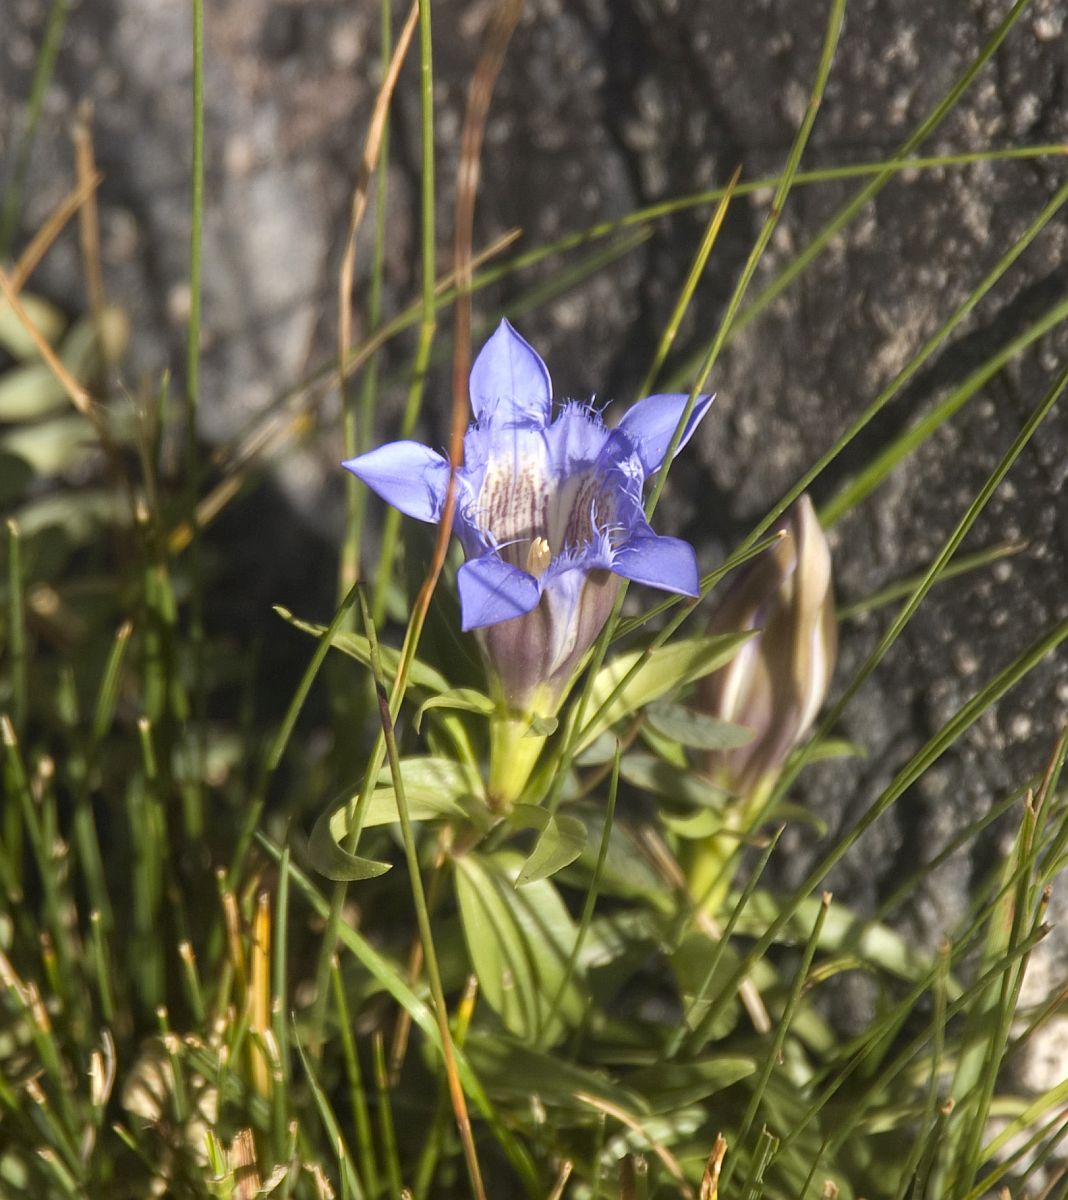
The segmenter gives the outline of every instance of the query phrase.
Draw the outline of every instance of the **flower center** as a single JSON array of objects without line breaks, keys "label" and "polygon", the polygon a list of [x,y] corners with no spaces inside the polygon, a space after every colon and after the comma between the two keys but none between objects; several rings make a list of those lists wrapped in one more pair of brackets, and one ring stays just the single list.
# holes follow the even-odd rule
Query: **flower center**
[{"label": "flower center", "polygon": [[548,568],[555,554],[581,551],[614,516],[613,497],[605,479],[585,464],[573,473],[553,477],[542,454],[527,453],[517,457],[503,455],[490,461],[484,475],[477,503],[477,524],[496,541],[503,560],[539,578]]}]

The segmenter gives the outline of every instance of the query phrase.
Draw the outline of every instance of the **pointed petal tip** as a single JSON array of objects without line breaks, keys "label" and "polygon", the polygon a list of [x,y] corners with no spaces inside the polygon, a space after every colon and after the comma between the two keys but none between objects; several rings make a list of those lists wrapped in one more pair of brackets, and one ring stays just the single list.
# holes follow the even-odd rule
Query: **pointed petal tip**
[{"label": "pointed petal tip", "polygon": [[[661,466],[675,432],[689,401],[689,394],[655,394],[637,401],[623,416],[618,427],[634,444],[647,476],[653,474]],[[716,394],[698,394],[675,452],[679,453],[688,442],[707,413]]]},{"label": "pointed petal tip", "polygon": [[522,616],[537,606],[541,596],[541,586],[533,576],[506,563],[495,553],[464,562],[457,575],[457,584],[461,605],[461,628],[465,632]]},{"label": "pointed petal tip", "polygon": [[695,551],[689,543],[677,538],[652,534],[633,539],[617,551],[612,567],[613,572],[633,581],[694,598],[700,596],[700,580]]},{"label": "pointed petal tip", "polygon": [[397,441],[342,462],[342,466],[372,489],[379,497],[408,516],[428,522],[437,521],[440,517],[449,480],[449,464],[443,457],[428,447],[414,441]]},{"label": "pointed petal tip", "polygon": [[471,369],[469,387],[473,411],[479,421],[495,417],[504,422],[527,424],[547,425],[551,416],[552,387],[550,375],[544,362],[534,349],[514,328],[506,318],[502,318],[496,330],[484,344]]}]

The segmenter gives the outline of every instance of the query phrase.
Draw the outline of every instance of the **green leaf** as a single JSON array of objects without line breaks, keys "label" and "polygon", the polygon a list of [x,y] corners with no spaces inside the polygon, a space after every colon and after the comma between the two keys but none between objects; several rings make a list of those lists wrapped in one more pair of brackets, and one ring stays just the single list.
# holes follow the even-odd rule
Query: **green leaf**
[{"label": "green leaf", "polygon": [[754,740],[754,731],[746,727],[727,722],[677,703],[662,701],[650,706],[646,714],[647,723],[660,734],[687,747],[703,750],[728,750],[743,746]]},{"label": "green leaf", "polygon": [[[718,943],[712,942],[706,934],[698,930],[691,930],[685,934],[670,957],[670,963],[678,984],[685,1014],[684,1022],[691,1031],[698,1029],[709,1010],[719,998],[722,985],[738,962],[738,956],[729,944],[720,948]],[[742,1007],[735,993],[724,1006],[712,1029],[708,1031],[706,1040],[719,1041],[729,1035],[738,1021]],[[719,978],[713,978],[709,984],[708,973],[717,952],[719,956]]]},{"label": "green leaf", "polygon": [[699,1102],[754,1073],[758,1067],[755,1061],[749,1057],[724,1055],[686,1063],[663,1063],[635,1072],[627,1077],[626,1084],[643,1095],[652,1111],[663,1114]]},{"label": "green leaf", "polygon": [[[380,876],[391,869],[392,864],[360,857],[344,850],[336,839],[333,831],[331,813],[320,815],[314,824],[308,845],[308,858],[315,870],[328,879],[340,882],[349,882],[363,880]],[[343,808],[340,815],[345,816]]]},{"label": "green leaf", "polygon": [[[600,889],[604,893],[630,898],[641,897],[655,909],[672,908],[674,902],[625,820],[615,820],[609,835],[608,850],[601,878]],[[592,805],[575,805],[570,812],[586,826],[586,844],[576,866],[568,870],[567,881],[585,887],[592,875],[604,822],[603,811]]]},{"label": "green leaf", "polygon": [[713,836],[723,828],[724,823],[722,815],[713,809],[707,807],[689,815],[678,817],[662,810],[659,815],[665,827],[678,837],[691,840],[705,840]]},{"label": "green leaf", "polygon": [[98,445],[92,426],[81,414],[72,413],[29,425],[18,425],[7,430],[0,438],[0,448],[25,460],[41,475],[53,475],[61,473],[95,453]]},{"label": "green leaf", "polygon": [[564,814],[557,815],[535,805],[520,804],[514,807],[511,816],[512,823],[522,827],[539,829],[540,836],[517,877],[516,886],[523,886],[551,876],[564,868],[580,856],[586,845],[587,833],[585,824],[576,817]]},{"label": "green leaf", "polygon": [[719,812],[729,797],[729,793],[707,780],[694,767],[680,768],[650,755],[642,754],[629,754],[622,760],[621,774],[631,785],[682,806],[714,809]]},{"label": "green leaf", "polygon": [[[0,346],[17,360],[26,361],[39,359],[39,352],[37,346],[20,317],[6,301],[0,307]],[[61,311],[48,301],[34,294],[23,291],[20,296],[21,302],[34,325],[48,344],[54,347],[62,336],[66,326],[66,320]]]},{"label": "green leaf", "polygon": [[496,710],[495,704],[489,697],[473,688],[462,687],[449,690],[431,697],[422,704],[415,715],[413,724],[416,732],[420,732],[423,715],[429,710],[437,708],[466,711],[486,716],[492,715]]},{"label": "green leaf", "polygon": [[558,718],[554,716],[536,716],[532,719],[530,727],[524,736],[531,737],[547,737],[555,732],[559,724]]},{"label": "green leaf", "polygon": [[585,1007],[583,992],[574,976],[567,980],[550,1026],[546,1023],[558,990],[565,983],[567,958],[576,936],[575,927],[560,896],[550,879],[539,879],[518,890],[514,885],[522,867],[521,857],[508,851],[489,856],[470,853],[456,860],[456,886],[462,924],[469,955],[484,996],[509,1031],[523,1041],[552,1044],[562,1038],[566,1026],[574,1026],[582,1019]]},{"label": "green leaf", "polygon": [[805,762],[809,764],[821,761],[836,760],[852,758],[867,758],[867,752],[864,747],[844,739],[836,738],[827,738],[819,741],[806,752],[803,747],[794,751],[792,757],[805,752]]},{"label": "green leaf", "polygon": [[590,1095],[621,1108],[641,1113],[641,1100],[632,1092],[613,1081],[607,1074],[561,1059],[559,1055],[546,1053],[523,1045],[510,1036],[473,1028],[464,1047],[469,1061],[492,1097],[516,1103],[524,1114],[528,1113],[532,1095],[548,1107],[573,1113],[583,1124],[591,1124],[591,1110],[588,1104],[576,1099],[576,1093]]},{"label": "green leaf", "polygon": [[[449,818],[488,824],[491,819],[482,799],[482,783],[475,769],[451,760],[427,756],[401,759],[400,766],[410,818],[414,821]],[[342,848],[349,826],[349,813],[356,799],[350,796],[320,816],[314,825],[308,849],[316,869],[327,878],[338,880],[356,880],[374,877],[390,869],[390,864],[353,856]],[[367,828],[391,824],[399,820],[394,787],[389,783],[376,787],[368,801],[363,827]],[[385,767],[379,777],[383,780],[391,780],[390,771]]]},{"label": "green leaf", "polygon": [[[436,693],[445,693],[450,690],[448,682],[436,669],[416,659],[411,664],[409,679],[412,685]],[[333,639],[332,646],[366,666],[370,667],[370,653],[368,640],[365,636],[351,632],[339,632]],[[326,626],[297,619],[286,607],[275,605],[274,609],[280,617],[295,628],[318,638],[326,631]],[[391,682],[395,679],[401,654],[394,648],[379,643],[380,660],[385,677]]]},{"label": "green leaf", "polygon": [[6,371],[0,378],[0,420],[11,423],[38,420],[69,409],[71,403],[65,390],[50,367],[41,362],[29,362]]},{"label": "green leaf", "polygon": [[[474,767],[450,759],[428,756],[417,756],[401,759],[399,764],[410,817],[414,822],[445,817],[489,821],[489,811],[484,805],[482,781]],[[371,795],[363,824],[366,829],[399,821],[395,794],[389,769],[385,766],[380,773],[380,783]],[[343,839],[346,829],[347,801],[331,817],[331,828],[338,841]]]},{"label": "green leaf", "polygon": [[[36,537],[47,529],[59,529],[69,542],[81,545],[100,537],[102,529],[127,526],[130,521],[130,509],[123,496],[114,489],[102,490],[84,490],[55,492],[30,499],[17,510],[16,517],[20,530],[26,538]],[[0,451],[0,471],[5,470],[9,457]]]},{"label": "green leaf", "polygon": [[[835,954],[848,953],[906,981],[919,979],[931,969],[931,956],[920,951],[916,945],[884,924],[859,920],[845,906],[831,906],[821,928],[818,946],[821,951]],[[783,903],[771,893],[758,889],[752,895],[738,922],[736,932],[741,935],[760,935],[781,915]],[[778,933],[775,940],[787,944],[803,944],[810,933],[820,901],[817,897],[810,897],[794,907],[788,920]],[[951,984],[951,995],[957,995],[957,985]]]},{"label": "green leaf", "polygon": [[619,720],[636,712],[667,694],[712,672],[731,660],[743,644],[753,636],[752,632],[678,639],[653,650],[639,650],[619,655],[600,669],[592,686],[590,708],[594,714],[582,731],[578,741],[579,749],[588,745],[601,733]]}]

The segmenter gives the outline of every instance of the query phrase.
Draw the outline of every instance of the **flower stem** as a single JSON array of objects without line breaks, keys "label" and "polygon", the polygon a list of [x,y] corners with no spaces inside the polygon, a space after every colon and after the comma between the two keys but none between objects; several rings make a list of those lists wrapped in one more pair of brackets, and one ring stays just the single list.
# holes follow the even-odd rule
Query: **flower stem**
[{"label": "flower stem", "polygon": [[496,812],[508,812],[524,790],[547,738],[531,732],[531,716],[502,711],[491,718],[490,729],[489,802]]}]

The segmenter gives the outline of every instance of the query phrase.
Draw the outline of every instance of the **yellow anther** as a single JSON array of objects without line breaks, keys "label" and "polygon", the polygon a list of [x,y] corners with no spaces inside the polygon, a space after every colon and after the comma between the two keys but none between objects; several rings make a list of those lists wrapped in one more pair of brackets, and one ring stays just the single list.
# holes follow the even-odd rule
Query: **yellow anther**
[{"label": "yellow anther", "polygon": [[538,536],[531,540],[526,562],[526,571],[536,578],[542,575],[552,560],[552,554],[548,539]]}]

